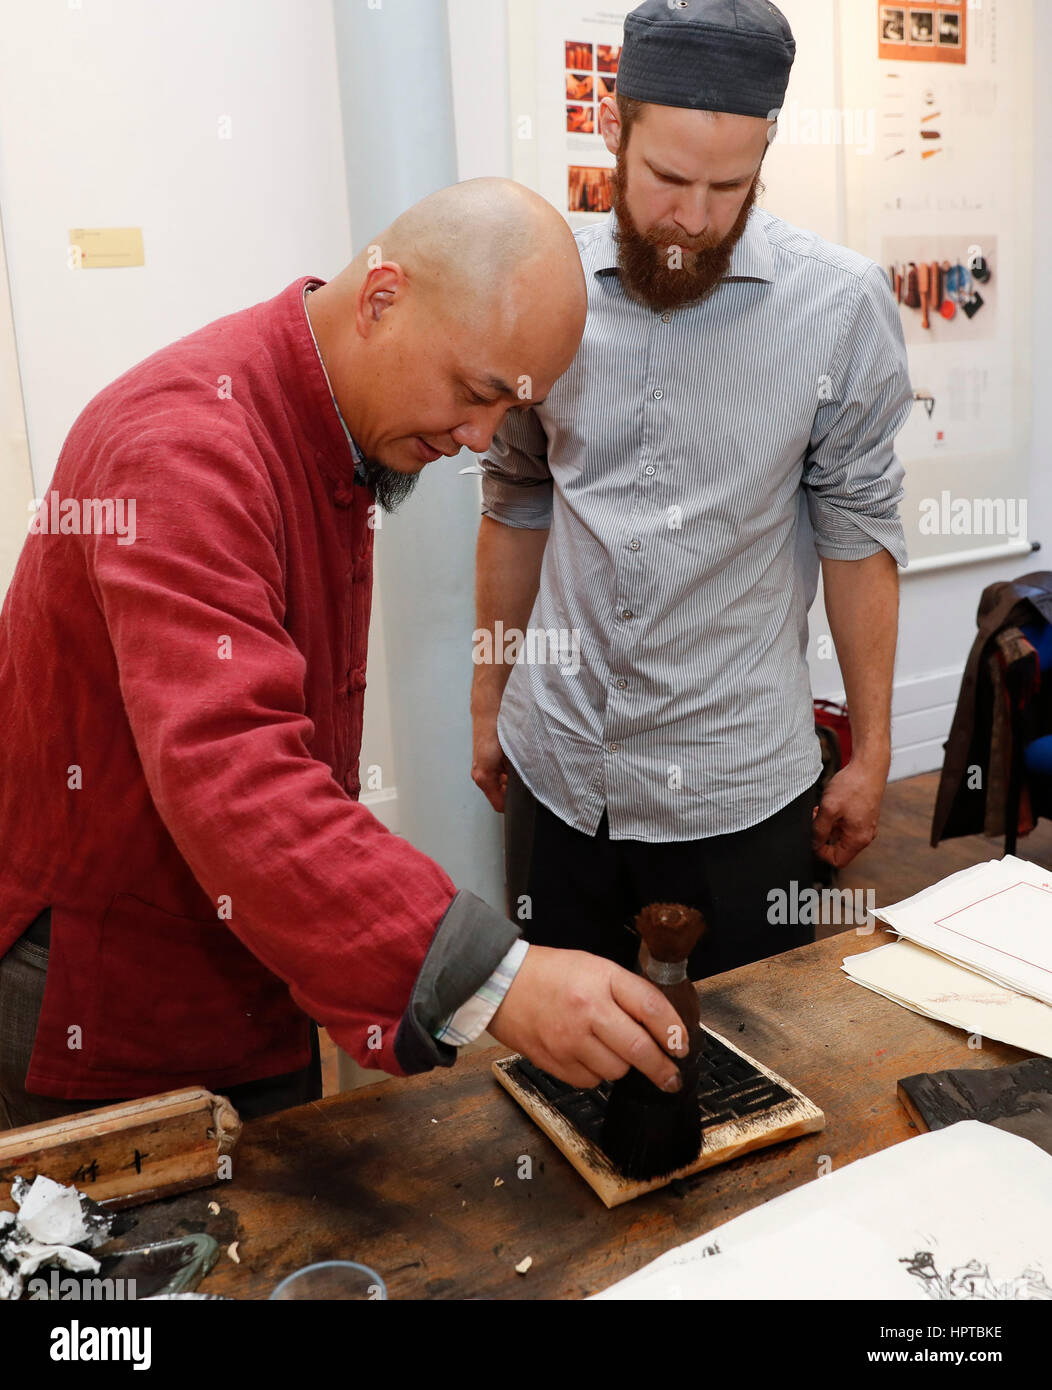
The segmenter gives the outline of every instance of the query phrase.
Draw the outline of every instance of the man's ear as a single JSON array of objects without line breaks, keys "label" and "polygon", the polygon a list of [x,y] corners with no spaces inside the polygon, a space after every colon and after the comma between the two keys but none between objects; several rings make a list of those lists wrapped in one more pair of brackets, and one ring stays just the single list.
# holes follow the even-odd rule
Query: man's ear
[{"label": "man's ear", "polygon": [[609,152],[616,157],[621,145],[623,131],[620,113],[617,106],[616,99],[609,97],[604,97],[601,102],[599,108],[599,121],[600,133]]},{"label": "man's ear", "polygon": [[368,271],[359,289],[356,304],[356,322],[360,335],[368,336],[383,317],[402,298],[407,286],[407,279],[401,266],[395,262],[384,262]]}]

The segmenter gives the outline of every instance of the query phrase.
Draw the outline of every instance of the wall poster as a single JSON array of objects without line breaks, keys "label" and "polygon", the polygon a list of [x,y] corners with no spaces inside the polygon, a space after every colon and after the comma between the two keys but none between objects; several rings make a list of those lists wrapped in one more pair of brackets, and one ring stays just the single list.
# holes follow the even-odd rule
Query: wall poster
[{"label": "wall poster", "polygon": [[[897,449],[908,474],[902,516],[912,561],[1027,541],[1026,500],[1030,452],[1029,379],[1030,301],[1034,267],[1031,190],[1034,101],[1031,54],[1032,0],[965,0],[896,5],[868,0],[781,0],[797,41],[797,55],[774,146],[765,162],[763,205],[780,217],[871,257],[884,268],[902,319],[913,384],[924,395],[898,437]],[[599,133],[599,103],[615,90],[624,18],[634,5],[612,0],[508,0],[515,177],[537,189],[577,228],[609,212],[609,174],[615,164]]]}]

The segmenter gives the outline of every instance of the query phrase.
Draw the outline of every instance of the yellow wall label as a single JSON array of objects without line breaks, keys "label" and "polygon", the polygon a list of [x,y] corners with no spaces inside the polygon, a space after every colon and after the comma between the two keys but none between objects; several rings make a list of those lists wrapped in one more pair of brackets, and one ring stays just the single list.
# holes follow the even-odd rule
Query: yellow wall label
[{"label": "yellow wall label", "polygon": [[144,253],[142,229],[138,227],[117,228],[84,228],[70,229],[70,267],[79,269],[108,268],[144,265]]}]

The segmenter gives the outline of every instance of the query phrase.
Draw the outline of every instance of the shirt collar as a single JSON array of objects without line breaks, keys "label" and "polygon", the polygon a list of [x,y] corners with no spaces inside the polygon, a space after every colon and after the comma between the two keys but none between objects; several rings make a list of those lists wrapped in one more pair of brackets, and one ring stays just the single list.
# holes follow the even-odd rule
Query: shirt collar
[{"label": "shirt collar", "polygon": [[305,314],[312,341],[328,387],[337,416],[345,434],[355,463],[355,481],[366,483],[364,455],[351,434],[341,413],[329,380],[327,371],[310,322],[309,315],[306,315],[306,295],[318,286],[314,284],[305,284],[303,292],[303,298]]},{"label": "shirt collar", "polygon": [[[745,230],[732,252],[730,267],[723,281],[749,280],[773,281],[773,259],[770,245],[763,228],[761,219],[754,208],[747,220]],[[599,225],[595,244],[596,248],[593,264],[593,272],[598,275],[618,271],[617,243],[615,238],[616,214],[612,212]]]}]

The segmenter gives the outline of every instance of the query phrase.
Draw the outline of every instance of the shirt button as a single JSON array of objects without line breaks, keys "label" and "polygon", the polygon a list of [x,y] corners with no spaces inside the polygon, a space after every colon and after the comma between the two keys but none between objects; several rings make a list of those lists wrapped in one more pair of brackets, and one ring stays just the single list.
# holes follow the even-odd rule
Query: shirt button
[{"label": "shirt button", "polygon": [[627,680],[624,678],[618,678],[616,681],[616,687],[623,690],[627,688],[628,684]]},{"label": "shirt button", "polygon": [[621,617],[626,620],[630,620],[635,616],[632,610],[625,608],[621,613]]},{"label": "shirt button", "polygon": [[653,397],[655,400],[659,400],[663,398],[663,391],[660,389],[656,389],[653,393]]},{"label": "shirt button", "polygon": [[637,552],[640,548],[641,543],[637,538],[633,538],[629,543],[629,549]]},{"label": "shirt button", "polygon": [[645,467],[644,472],[647,476],[653,476],[656,471],[654,466],[650,465]]},{"label": "shirt button", "polygon": [[608,750],[615,753],[619,751],[621,747],[620,743],[616,742],[612,742],[608,744]]}]

